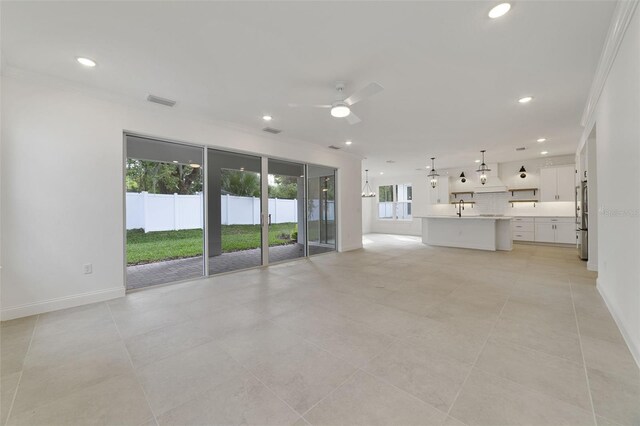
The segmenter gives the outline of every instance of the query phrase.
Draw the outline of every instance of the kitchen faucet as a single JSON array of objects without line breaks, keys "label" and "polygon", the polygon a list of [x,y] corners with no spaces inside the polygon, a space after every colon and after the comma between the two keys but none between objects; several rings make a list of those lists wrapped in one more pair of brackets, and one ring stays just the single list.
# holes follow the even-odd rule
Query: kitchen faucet
[{"label": "kitchen faucet", "polygon": [[460,217],[462,216],[462,210],[464,210],[464,200],[460,200],[460,202],[458,204],[458,210],[457,214],[459,218]]}]

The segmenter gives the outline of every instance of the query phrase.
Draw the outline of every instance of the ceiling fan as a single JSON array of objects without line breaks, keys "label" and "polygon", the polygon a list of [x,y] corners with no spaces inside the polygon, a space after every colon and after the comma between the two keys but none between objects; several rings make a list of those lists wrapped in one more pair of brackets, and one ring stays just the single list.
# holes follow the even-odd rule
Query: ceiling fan
[{"label": "ceiling fan", "polygon": [[332,104],[316,105],[289,104],[290,107],[306,107],[330,109],[330,112],[333,117],[340,118],[345,118],[351,124],[358,124],[361,120],[351,111],[351,107],[355,104],[376,94],[383,90],[383,87],[377,83],[371,83],[358,91],[345,98],[343,93],[345,86],[345,81],[337,81],[335,85],[337,93],[337,99]]}]

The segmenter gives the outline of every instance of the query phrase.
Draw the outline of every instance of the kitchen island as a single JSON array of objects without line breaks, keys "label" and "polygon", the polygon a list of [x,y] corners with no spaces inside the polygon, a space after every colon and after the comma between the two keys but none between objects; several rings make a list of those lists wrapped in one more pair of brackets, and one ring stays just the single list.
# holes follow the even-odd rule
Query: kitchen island
[{"label": "kitchen island", "polygon": [[512,251],[511,217],[503,216],[443,216],[431,215],[422,217],[422,243],[430,245],[495,251],[498,250]]}]

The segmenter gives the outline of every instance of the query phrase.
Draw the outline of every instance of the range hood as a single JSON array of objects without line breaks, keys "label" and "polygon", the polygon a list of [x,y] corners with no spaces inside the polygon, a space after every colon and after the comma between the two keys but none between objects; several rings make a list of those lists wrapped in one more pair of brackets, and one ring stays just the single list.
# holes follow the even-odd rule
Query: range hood
[{"label": "range hood", "polygon": [[507,187],[503,183],[498,176],[487,176],[487,181],[485,185],[479,185],[475,186],[474,191],[476,194],[483,193],[496,193],[507,192]]},{"label": "range hood", "polygon": [[483,185],[479,183],[474,187],[474,193],[478,194],[481,193],[500,193],[507,192],[507,188],[501,180],[498,175],[498,164],[489,164],[491,171],[487,173],[487,182]]}]

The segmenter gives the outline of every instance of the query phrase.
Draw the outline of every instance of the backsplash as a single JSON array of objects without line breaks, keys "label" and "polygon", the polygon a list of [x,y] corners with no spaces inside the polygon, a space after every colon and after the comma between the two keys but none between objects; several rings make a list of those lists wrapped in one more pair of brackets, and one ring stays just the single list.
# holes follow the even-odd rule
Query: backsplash
[{"label": "backsplash", "polygon": [[507,209],[510,205],[508,203],[510,193],[504,192],[497,192],[495,193],[475,193],[474,198],[475,203],[474,207],[479,215],[507,215]]}]

